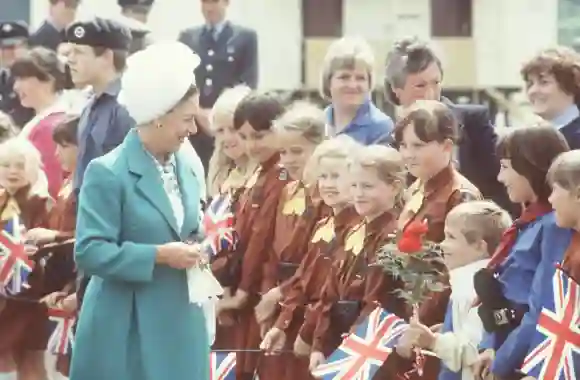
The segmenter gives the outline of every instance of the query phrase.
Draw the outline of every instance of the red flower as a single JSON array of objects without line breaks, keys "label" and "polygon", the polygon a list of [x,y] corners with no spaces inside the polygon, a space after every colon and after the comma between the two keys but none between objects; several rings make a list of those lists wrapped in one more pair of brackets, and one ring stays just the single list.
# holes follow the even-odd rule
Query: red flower
[{"label": "red flower", "polygon": [[422,250],[423,246],[422,240],[420,238],[408,236],[402,236],[397,243],[398,250],[403,253],[407,253],[409,254],[416,253]]},{"label": "red flower", "polygon": [[416,253],[421,251],[423,247],[423,237],[428,231],[428,225],[426,221],[413,221],[406,226],[397,244],[399,251],[405,253]]}]

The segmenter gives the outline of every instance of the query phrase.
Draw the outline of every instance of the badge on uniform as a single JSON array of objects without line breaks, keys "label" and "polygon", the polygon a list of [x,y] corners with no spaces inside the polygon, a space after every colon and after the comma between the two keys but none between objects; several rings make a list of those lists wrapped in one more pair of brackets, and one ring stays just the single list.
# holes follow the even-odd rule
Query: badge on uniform
[{"label": "badge on uniform", "polygon": [[278,178],[279,180],[284,181],[288,180],[288,174],[287,170],[286,170],[282,168],[280,171]]},{"label": "badge on uniform", "polygon": [[81,26],[77,26],[74,30],[73,32],[75,37],[81,39],[79,38],[83,38],[85,35],[85,29]]},{"label": "badge on uniform", "polygon": [[8,23],[7,23],[3,25],[2,31],[6,33],[10,33],[12,30],[12,25]]}]

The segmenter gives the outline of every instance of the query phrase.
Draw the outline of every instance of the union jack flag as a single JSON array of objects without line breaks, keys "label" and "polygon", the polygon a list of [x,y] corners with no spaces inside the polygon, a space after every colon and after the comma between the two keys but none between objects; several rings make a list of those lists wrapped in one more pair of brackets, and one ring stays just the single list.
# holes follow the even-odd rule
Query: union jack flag
[{"label": "union jack flag", "polygon": [[73,331],[76,319],[76,313],[69,313],[60,309],[49,309],[48,312],[49,319],[54,325],[54,329],[48,341],[47,350],[53,354],[62,355],[69,354],[74,342],[74,331]]},{"label": "union jack flag", "polygon": [[34,267],[34,263],[27,254],[22,239],[22,226],[19,216],[15,215],[4,223],[4,227],[0,234],[0,292],[4,294],[15,295],[21,292],[28,287],[27,280]]},{"label": "union jack flag", "polygon": [[235,380],[236,352],[224,352],[214,351],[210,353],[210,380]]},{"label": "union jack flag", "polygon": [[554,274],[552,284],[553,288],[552,292],[547,292],[548,296],[537,321],[535,334],[530,347],[534,347],[525,358],[521,368],[523,372],[537,379],[552,380],[573,380],[577,379],[575,372],[576,368],[580,368],[580,286],[559,267]]},{"label": "union jack flag", "polygon": [[371,379],[380,366],[384,363],[404,331],[409,327],[404,320],[385,310],[378,307],[360,324],[356,328],[356,332],[346,337],[338,349],[331,354],[326,363],[319,366],[312,373],[315,377],[327,380],[367,380]]},{"label": "union jack flag", "polygon": [[202,223],[206,237],[202,245],[207,249],[210,256],[214,256],[221,251],[234,249],[237,242],[237,237],[234,228],[234,215],[232,211],[232,198],[230,194],[223,194],[213,199],[206,210],[203,217]]}]

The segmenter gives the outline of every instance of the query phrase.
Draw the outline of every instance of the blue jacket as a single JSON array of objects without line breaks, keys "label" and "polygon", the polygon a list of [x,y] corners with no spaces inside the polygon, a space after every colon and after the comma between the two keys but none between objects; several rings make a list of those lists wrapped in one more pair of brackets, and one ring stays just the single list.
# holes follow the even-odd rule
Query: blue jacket
[{"label": "blue jacket", "polygon": [[[555,264],[561,262],[572,237],[572,230],[559,228],[556,224],[554,214],[549,213],[536,223],[542,227],[538,229],[537,241],[538,245],[530,246],[529,256],[533,257],[525,265],[534,270],[527,275],[521,276],[529,280],[514,281],[510,282],[511,295],[517,295],[519,300],[525,295],[525,302],[529,305],[529,310],[524,316],[519,326],[509,334],[506,340],[496,352],[496,358],[492,366],[492,372],[500,376],[506,376],[519,368],[530,347],[530,338],[535,330],[537,317],[541,307],[538,302],[546,285],[551,283],[555,270]],[[526,252],[522,251],[522,255]]]},{"label": "blue jacket", "polygon": [[162,180],[153,160],[145,150],[137,134],[133,129],[121,145],[108,154],[92,161],[88,166],[79,201],[75,258],[79,268],[92,277],[87,289],[77,328],[70,380],[82,380],[209,379],[209,345],[204,316],[200,307],[189,303],[186,271],[156,264],[156,246],[175,241],[184,241],[197,233],[199,225],[199,188],[193,170],[183,152],[176,152],[176,171],[183,199],[184,217],[182,228],[178,229]]}]

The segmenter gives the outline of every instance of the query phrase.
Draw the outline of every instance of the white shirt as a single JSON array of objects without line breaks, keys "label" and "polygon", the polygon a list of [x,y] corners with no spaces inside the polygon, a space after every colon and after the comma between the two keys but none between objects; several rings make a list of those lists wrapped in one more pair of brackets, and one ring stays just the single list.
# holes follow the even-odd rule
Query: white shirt
[{"label": "white shirt", "polygon": [[474,380],[474,375],[469,367],[478,359],[478,346],[483,336],[483,326],[477,312],[477,308],[473,306],[476,295],[473,279],[475,273],[486,266],[489,260],[481,260],[453,270],[450,273],[452,312],[453,331],[438,334],[433,351],[451,371],[462,373],[462,380]]}]

